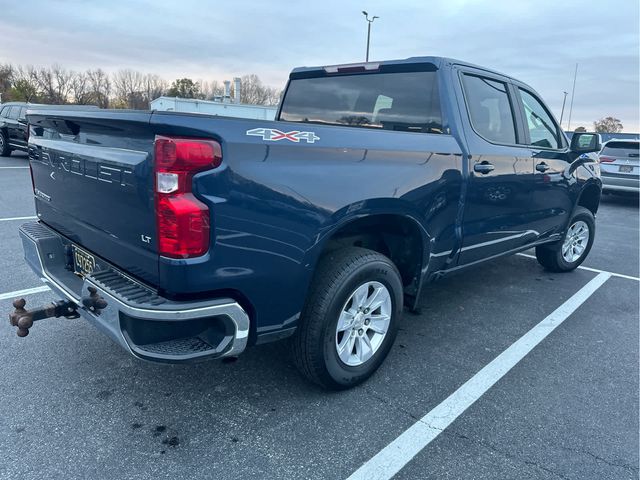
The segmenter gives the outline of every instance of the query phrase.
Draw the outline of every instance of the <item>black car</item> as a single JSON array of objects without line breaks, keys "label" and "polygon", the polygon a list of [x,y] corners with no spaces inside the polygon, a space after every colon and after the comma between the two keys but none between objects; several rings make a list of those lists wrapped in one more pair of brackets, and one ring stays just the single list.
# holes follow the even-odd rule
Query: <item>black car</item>
[{"label": "black car", "polygon": [[28,126],[26,118],[26,112],[29,104],[22,102],[11,102],[0,105],[0,156],[9,156],[13,150],[27,151],[28,133]]},{"label": "black car", "polygon": [[50,108],[68,110],[78,110],[97,109],[98,107],[90,105],[48,105],[20,102],[8,102],[0,105],[0,156],[9,156],[13,150],[28,152],[28,147],[29,129],[26,117],[26,113],[28,109],[33,108],[43,109]]}]

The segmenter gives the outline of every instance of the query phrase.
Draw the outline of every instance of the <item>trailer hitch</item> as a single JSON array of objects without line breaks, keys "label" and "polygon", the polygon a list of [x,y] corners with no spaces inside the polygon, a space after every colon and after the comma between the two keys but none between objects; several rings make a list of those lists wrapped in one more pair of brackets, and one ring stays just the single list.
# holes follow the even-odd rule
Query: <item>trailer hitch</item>
[{"label": "trailer hitch", "polygon": [[[9,314],[9,321],[11,326],[17,327],[17,333],[18,337],[25,337],[29,334],[29,330],[35,321],[51,318],[57,318],[62,317],[70,319],[75,319],[81,317],[77,310],[80,307],[75,303],[69,300],[60,300],[35,309],[29,310],[25,309],[26,301],[24,298],[14,300],[13,305],[15,310]],[[81,298],[82,305],[93,313],[99,315],[102,309],[106,308],[107,303],[102,297],[97,294],[97,290],[93,287],[88,287],[90,295]]]}]

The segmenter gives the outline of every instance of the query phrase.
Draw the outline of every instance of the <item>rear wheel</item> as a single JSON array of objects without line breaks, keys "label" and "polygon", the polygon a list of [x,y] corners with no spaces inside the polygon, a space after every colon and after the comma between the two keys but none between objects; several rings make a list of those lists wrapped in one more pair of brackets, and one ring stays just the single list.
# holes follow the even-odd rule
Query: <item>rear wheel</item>
[{"label": "rear wheel", "polygon": [[539,263],[548,270],[555,272],[565,272],[573,270],[579,266],[587,256],[592,246],[595,235],[595,220],[592,212],[583,207],[578,207],[574,215],[569,223],[569,227],[562,241],[551,245],[543,245],[536,247],[536,256]]},{"label": "rear wheel", "polygon": [[292,340],[294,361],[302,374],[312,381],[328,389],[345,389],[361,383],[373,374],[385,359],[394,341],[397,331],[397,324],[402,311],[403,295],[401,278],[394,264],[386,257],[376,252],[361,248],[351,247],[328,253],[320,262],[297,330]]},{"label": "rear wheel", "polygon": [[6,133],[0,131],[0,156],[9,156],[11,152],[9,145],[7,140]]}]

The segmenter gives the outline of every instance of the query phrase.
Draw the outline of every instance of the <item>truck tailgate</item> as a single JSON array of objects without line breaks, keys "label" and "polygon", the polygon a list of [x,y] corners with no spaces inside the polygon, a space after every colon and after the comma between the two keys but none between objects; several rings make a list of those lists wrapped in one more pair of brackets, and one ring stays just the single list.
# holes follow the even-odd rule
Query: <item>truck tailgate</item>
[{"label": "truck tailgate", "polygon": [[33,178],[38,218],[88,251],[101,257],[151,285],[157,285],[158,273],[152,156],[154,135],[149,125],[151,112],[129,111],[72,111],[35,110],[27,112],[32,131],[29,140],[29,155]]}]

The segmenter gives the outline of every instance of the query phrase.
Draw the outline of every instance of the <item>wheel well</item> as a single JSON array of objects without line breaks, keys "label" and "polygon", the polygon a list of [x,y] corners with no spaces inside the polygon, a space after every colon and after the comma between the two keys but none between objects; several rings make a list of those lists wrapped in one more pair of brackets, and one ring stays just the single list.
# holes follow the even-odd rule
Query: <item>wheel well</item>
[{"label": "wheel well", "polygon": [[381,214],[362,218],[352,221],[335,232],[326,243],[322,253],[349,246],[357,246],[376,251],[390,258],[399,270],[406,295],[415,295],[419,284],[423,255],[423,244],[422,235],[418,226],[413,220],[399,215],[387,214]]},{"label": "wheel well", "polygon": [[591,184],[584,189],[581,194],[577,205],[588,209],[595,215],[598,209],[601,193],[600,189],[595,185]]}]

